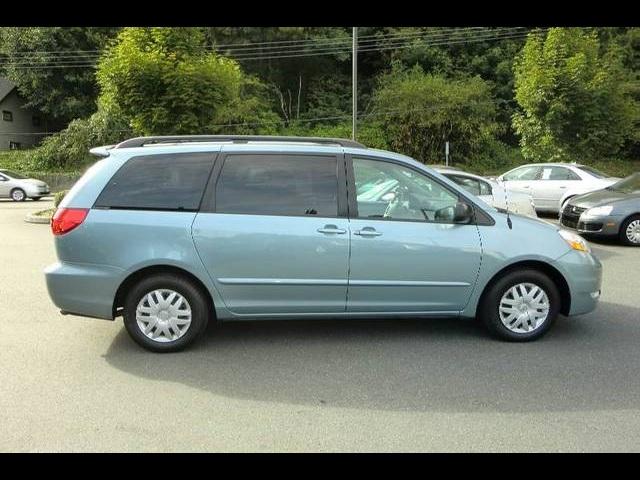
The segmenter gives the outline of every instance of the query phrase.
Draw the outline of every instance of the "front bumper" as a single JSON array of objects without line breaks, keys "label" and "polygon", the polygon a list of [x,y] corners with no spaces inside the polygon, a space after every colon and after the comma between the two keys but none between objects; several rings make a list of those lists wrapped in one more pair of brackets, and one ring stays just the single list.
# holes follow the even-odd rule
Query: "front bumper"
[{"label": "front bumper", "polygon": [[571,302],[568,315],[577,315],[589,313],[596,308],[601,293],[602,277],[602,265],[600,261],[590,253],[580,252],[575,250],[571,250],[559,258],[554,262],[556,268],[560,270],[568,284],[571,298]]},{"label": "front bumper", "polygon": [[569,206],[561,212],[560,219],[560,223],[563,227],[575,230],[581,234],[616,235],[618,234],[622,220],[621,216],[610,215],[604,216],[586,216],[583,208],[577,213],[572,212],[572,206]]},{"label": "front bumper", "polygon": [[40,187],[36,188],[30,188],[25,190],[26,195],[29,197],[40,197],[45,196],[50,194],[50,190],[49,187]]},{"label": "front bumper", "polygon": [[117,290],[124,274],[124,270],[112,266],[58,262],[47,267],[44,272],[48,291],[53,303],[65,313],[113,320],[113,304]]}]

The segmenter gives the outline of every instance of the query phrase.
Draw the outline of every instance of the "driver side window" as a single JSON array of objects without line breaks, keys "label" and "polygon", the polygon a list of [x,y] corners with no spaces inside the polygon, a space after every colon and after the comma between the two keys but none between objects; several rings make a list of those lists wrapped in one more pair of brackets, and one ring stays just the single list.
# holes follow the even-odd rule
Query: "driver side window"
[{"label": "driver side window", "polygon": [[356,188],[357,205],[359,218],[363,218],[452,223],[454,215],[454,209],[458,199],[456,195],[434,180],[412,169],[389,162],[359,158],[353,158],[353,165]]}]

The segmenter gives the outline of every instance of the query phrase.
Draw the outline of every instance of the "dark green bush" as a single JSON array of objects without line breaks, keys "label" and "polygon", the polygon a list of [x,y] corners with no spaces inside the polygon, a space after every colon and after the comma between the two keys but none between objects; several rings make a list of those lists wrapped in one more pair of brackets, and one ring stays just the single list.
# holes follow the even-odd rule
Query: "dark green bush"
[{"label": "dark green bush", "polygon": [[58,207],[61,202],[69,191],[70,190],[62,190],[64,191],[57,192],[54,196],[54,206],[57,207]]},{"label": "dark green bush", "polygon": [[44,140],[40,147],[30,151],[26,167],[31,170],[51,171],[78,170],[95,159],[89,152],[90,148],[97,146],[117,143],[131,136],[132,132],[127,123],[121,116],[114,113],[100,109],[88,119],[78,119],[71,122],[66,129]]}]

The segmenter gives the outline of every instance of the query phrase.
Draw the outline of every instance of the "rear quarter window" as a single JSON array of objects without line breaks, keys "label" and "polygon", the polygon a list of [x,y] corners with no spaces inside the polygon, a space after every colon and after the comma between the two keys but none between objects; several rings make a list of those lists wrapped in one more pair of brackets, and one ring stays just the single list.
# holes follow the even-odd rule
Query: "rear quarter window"
[{"label": "rear quarter window", "polygon": [[213,167],[214,153],[184,153],[182,154],[161,154],[132,157],[118,170],[107,184],[93,206],[104,208],[195,211],[199,208],[203,193]]}]

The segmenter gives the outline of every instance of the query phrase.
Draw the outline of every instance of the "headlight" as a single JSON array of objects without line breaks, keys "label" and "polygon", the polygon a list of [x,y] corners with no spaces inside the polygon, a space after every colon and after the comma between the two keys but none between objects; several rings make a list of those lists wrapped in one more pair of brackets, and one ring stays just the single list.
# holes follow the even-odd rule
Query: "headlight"
[{"label": "headlight", "polygon": [[613,208],[613,206],[598,206],[600,207],[596,207],[588,209],[584,214],[584,215],[589,216],[604,216],[608,215],[612,212]]},{"label": "headlight", "polygon": [[567,243],[572,249],[589,253],[590,249],[586,241],[579,235],[574,233],[567,230],[559,230],[558,233]]}]

